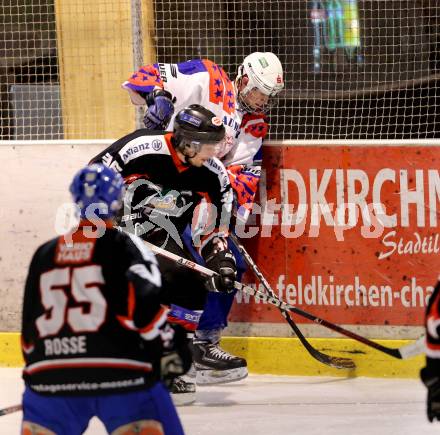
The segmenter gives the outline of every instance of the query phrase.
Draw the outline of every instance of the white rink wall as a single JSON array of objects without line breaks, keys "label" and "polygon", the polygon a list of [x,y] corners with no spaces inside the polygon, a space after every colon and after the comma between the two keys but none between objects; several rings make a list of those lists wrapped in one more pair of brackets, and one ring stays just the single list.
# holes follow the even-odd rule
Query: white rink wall
[{"label": "white rink wall", "polygon": [[[34,251],[41,243],[55,236],[55,217],[61,205],[72,202],[68,189],[74,173],[114,140],[103,140],[37,141],[0,141],[0,160],[3,166],[0,176],[1,219],[0,242],[0,332],[16,331],[20,330],[21,302],[24,282],[29,262]],[[242,336],[272,336],[287,337],[291,335],[290,328],[285,323],[253,322],[230,323],[227,335]],[[373,338],[394,338],[415,339],[423,333],[423,327],[381,325],[377,326],[353,325],[345,325],[363,335]],[[301,330],[308,336],[319,337],[338,336],[332,332],[318,325],[304,324]],[[267,147],[283,145],[292,146],[317,145],[318,141],[267,142]],[[349,146],[378,145],[369,141],[352,141]],[[339,141],[326,142],[329,145],[340,145],[347,142]],[[399,140],[387,145],[403,145]],[[416,141],[404,145],[411,146],[420,144]],[[428,141],[424,141],[425,146],[435,145]]]},{"label": "white rink wall", "polygon": [[28,265],[34,251],[41,243],[55,236],[55,218],[58,208],[64,203],[70,203],[69,185],[76,171],[107,146],[111,141],[88,141],[65,143],[31,142],[13,145],[9,142],[0,142],[0,159],[2,166],[0,173],[0,196],[1,200],[0,215],[1,222],[0,237],[0,316],[0,331],[18,331],[20,324],[22,291]]},{"label": "white rink wall", "polygon": [[[15,143],[0,141],[0,157],[3,167],[0,173],[1,222],[0,237],[0,352],[0,366],[19,367],[22,363],[19,336],[23,287],[28,267],[32,254],[41,243],[56,236],[55,217],[59,208],[64,204],[72,204],[68,188],[75,172],[88,163],[90,159],[108,146],[112,141],[91,141]],[[225,337],[222,343],[226,350],[247,359],[250,372],[295,375],[313,375],[346,376],[338,370],[321,365],[310,356],[296,338],[292,338],[292,330],[283,322],[254,322],[250,312],[238,322],[230,323],[227,333],[236,337]],[[301,330],[307,337],[322,337],[311,340],[315,347],[337,355],[353,357],[357,366],[354,376],[385,377],[417,377],[423,362],[421,357],[405,361],[393,360],[370,348],[360,346],[357,342],[343,338],[332,332],[333,339],[329,337],[329,331],[319,325],[301,324]],[[361,335],[373,338],[386,338],[388,347],[399,347],[408,343],[408,339],[416,338],[423,333],[423,328],[386,325],[358,325],[343,325]],[[406,340],[388,340],[401,338]],[[288,361],[296,361],[293,365]]]}]

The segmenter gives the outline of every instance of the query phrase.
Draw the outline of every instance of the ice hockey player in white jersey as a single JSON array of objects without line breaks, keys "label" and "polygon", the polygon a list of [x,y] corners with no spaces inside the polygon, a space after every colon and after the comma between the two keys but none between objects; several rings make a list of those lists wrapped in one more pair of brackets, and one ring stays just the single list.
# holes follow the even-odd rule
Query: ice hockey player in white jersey
[{"label": "ice hockey player in white jersey", "polygon": [[[270,52],[254,52],[247,56],[239,67],[236,79],[232,82],[222,67],[207,59],[196,59],[176,64],[157,63],[143,66],[121,86],[129,92],[132,103],[136,105],[146,105],[144,123],[147,128],[154,130],[172,130],[175,116],[181,109],[191,104],[199,104],[207,108],[223,121],[226,131],[225,138],[219,147],[217,155],[228,169],[231,184],[236,194],[237,217],[246,220],[253,203],[260,176],[261,152],[262,142],[268,131],[266,114],[273,105],[277,94],[283,89],[284,85],[282,65],[277,56]],[[193,351],[195,364],[197,371],[197,383],[202,384],[220,383],[237,381],[247,376],[247,367],[245,359],[231,355],[219,347],[221,332],[227,325],[227,319],[233,300],[233,294],[222,295],[210,293],[193,342]],[[245,270],[244,262],[239,260],[240,254],[236,252],[238,272]]]},{"label": "ice hockey player in white jersey", "polygon": [[246,57],[238,70],[238,75],[233,83],[223,69],[212,61],[204,59],[197,59],[175,64],[153,64],[142,67],[122,85],[129,93],[132,102],[136,105],[147,105],[144,121],[146,128],[161,130],[173,130],[174,114],[190,104],[201,104],[222,119],[226,129],[226,135],[217,157],[223,160],[225,166],[240,164],[251,164],[260,149],[263,138],[267,135],[268,126],[265,114],[274,102],[274,98],[284,87],[282,66],[276,55],[269,52],[264,53],[256,52]]}]

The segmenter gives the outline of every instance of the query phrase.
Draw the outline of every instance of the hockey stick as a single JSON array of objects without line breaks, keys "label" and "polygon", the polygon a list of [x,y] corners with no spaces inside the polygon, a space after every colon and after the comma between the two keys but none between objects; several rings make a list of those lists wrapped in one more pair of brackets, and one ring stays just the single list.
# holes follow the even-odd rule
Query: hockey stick
[{"label": "hockey stick", "polygon": [[424,335],[420,337],[416,341],[407,345],[403,346],[399,349],[400,354],[402,355],[402,359],[406,359],[426,353],[426,336]]},{"label": "hockey stick", "polygon": [[[285,310],[280,309],[281,313],[309,354],[321,363],[340,369],[351,369],[355,368],[355,364],[351,359],[334,357],[320,352],[309,343],[291,317]],[[243,256],[246,262],[256,276],[265,288],[270,297],[274,297],[275,294],[270,285],[258,268],[252,258],[237,238],[231,233],[229,237]]]},{"label": "hockey stick", "polygon": [[[401,352],[406,346],[399,349],[391,348],[387,347],[339,326],[284,302],[273,296],[269,296],[249,286],[235,282],[234,287],[238,290],[250,295],[255,296],[264,301],[279,308],[284,311],[288,311],[299,315],[325,327],[353,339],[388,355],[398,359],[405,359],[410,356],[404,356]],[[192,269],[206,276],[212,276],[216,273],[205,267],[151,244],[145,241],[144,242],[153,252],[176,262],[176,263]]]},{"label": "hockey stick", "polygon": [[13,413],[22,410],[22,405],[20,404],[21,405],[16,405],[1,409],[0,410],[0,416],[1,416]]}]

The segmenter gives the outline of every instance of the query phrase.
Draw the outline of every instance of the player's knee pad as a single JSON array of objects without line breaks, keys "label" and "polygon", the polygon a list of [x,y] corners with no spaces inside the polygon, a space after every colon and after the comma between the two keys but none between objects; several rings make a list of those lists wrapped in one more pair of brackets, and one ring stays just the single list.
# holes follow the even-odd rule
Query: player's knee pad
[{"label": "player's knee pad", "polygon": [[22,435],[56,435],[54,432],[40,425],[28,421],[24,421],[22,425]]},{"label": "player's knee pad", "polygon": [[163,425],[159,421],[153,420],[140,420],[120,427],[113,431],[111,435],[164,435]]}]

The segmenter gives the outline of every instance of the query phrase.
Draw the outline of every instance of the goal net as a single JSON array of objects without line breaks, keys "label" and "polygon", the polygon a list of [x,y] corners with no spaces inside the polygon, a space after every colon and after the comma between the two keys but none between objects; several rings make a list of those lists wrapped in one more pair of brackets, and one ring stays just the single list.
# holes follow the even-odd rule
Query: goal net
[{"label": "goal net", "polygon": [[[285,68],[286,88],[271,116],[271,139],[415,139],[436,138],[440,132],[438,91],[440,56],[440,7],[436,0],[339,0],[317,1],[293,0],[222,0],[3,0],[0,5],[0,139],[46,139],[115,138],[134,128],[135,112],[120,84],[131,74],[137,62],[178,62],[197,57],[209,58],[220,64],[233,77],[243,57],[253,51],[272,51],[278,54]],[[141,8],[140,25],[136,23],[136,2]]]}]

